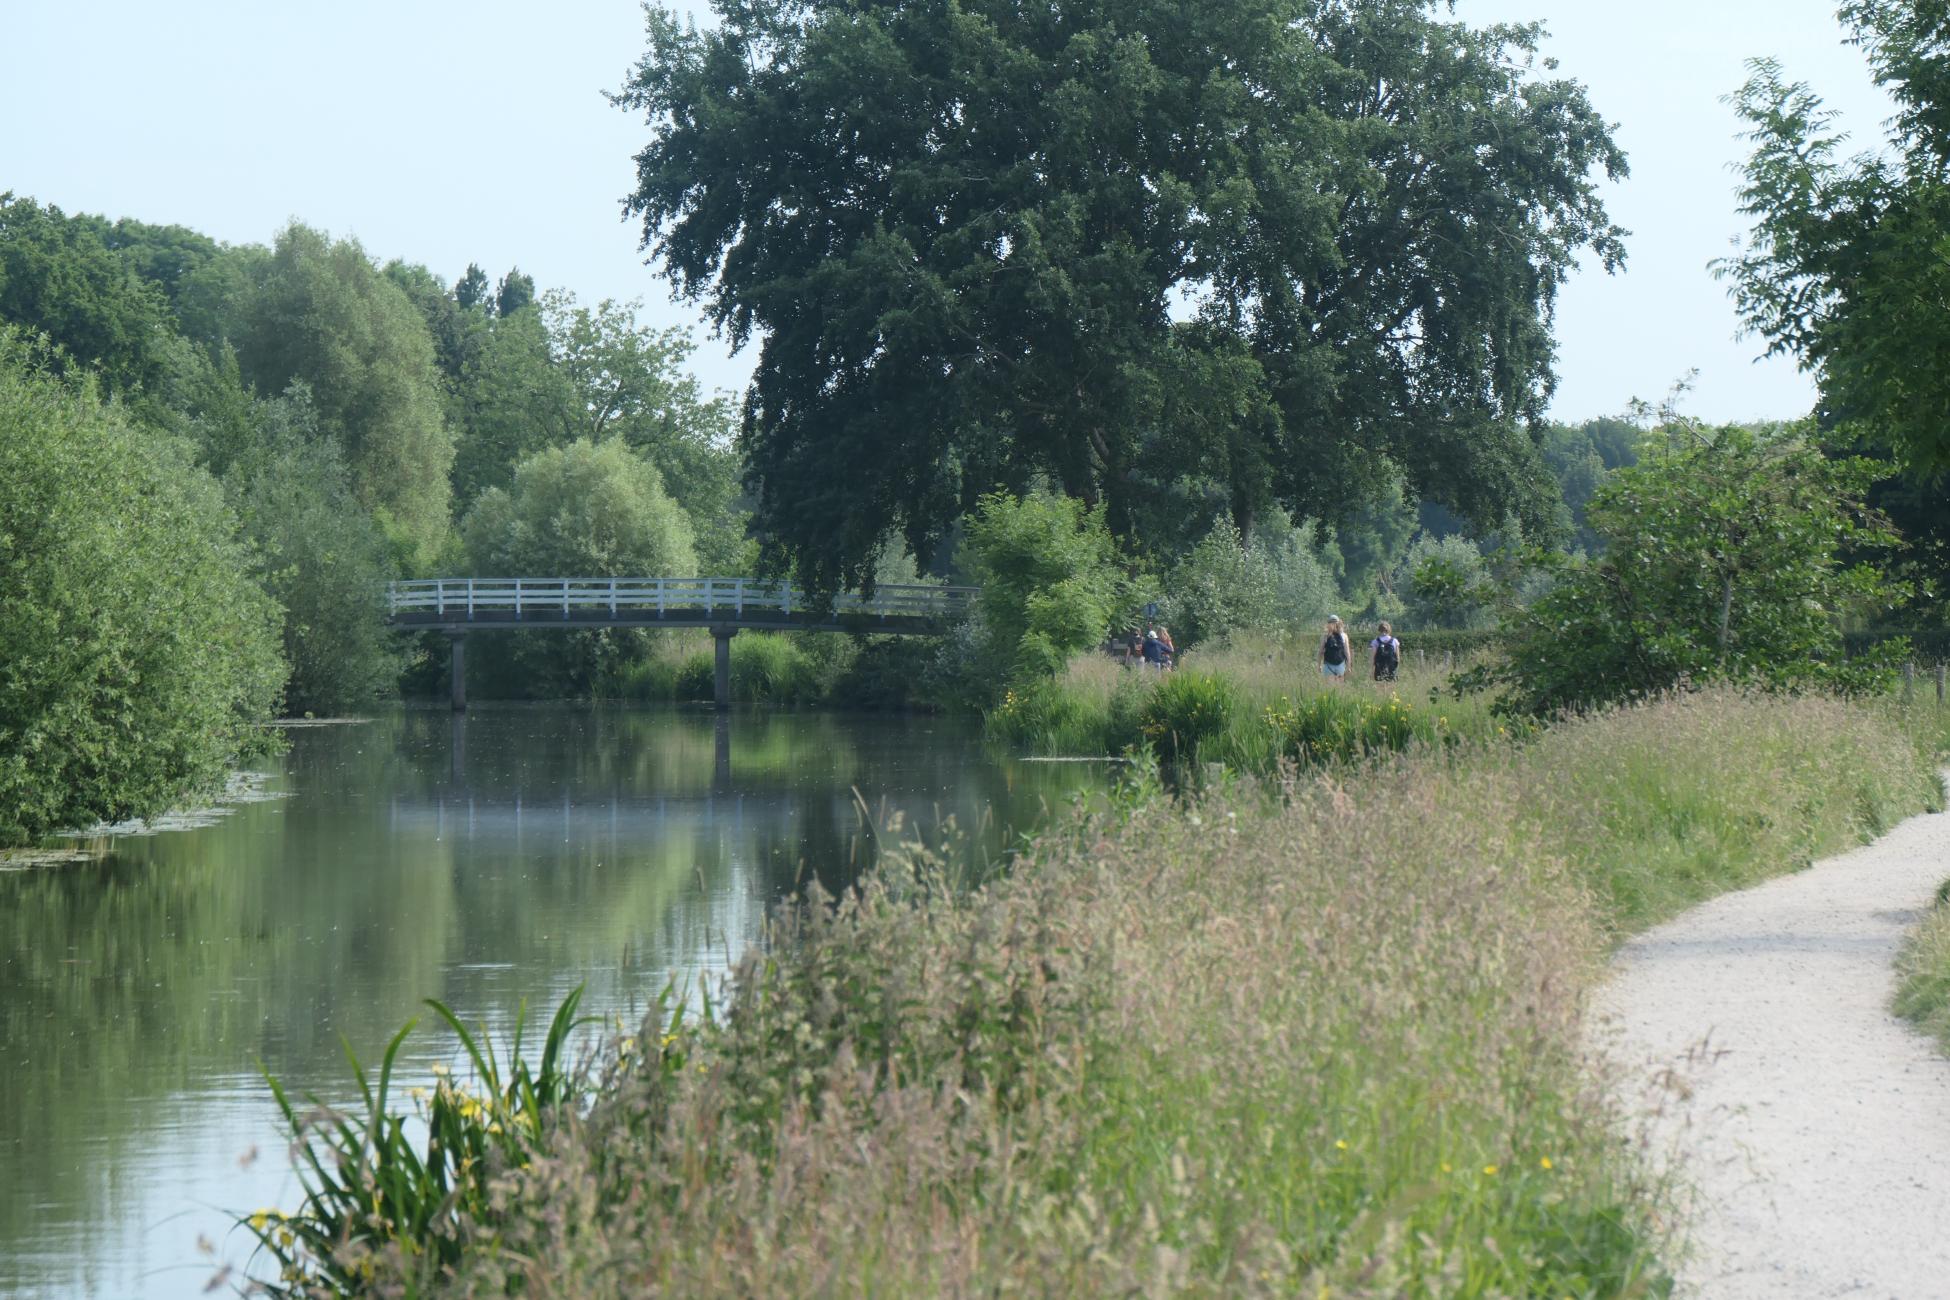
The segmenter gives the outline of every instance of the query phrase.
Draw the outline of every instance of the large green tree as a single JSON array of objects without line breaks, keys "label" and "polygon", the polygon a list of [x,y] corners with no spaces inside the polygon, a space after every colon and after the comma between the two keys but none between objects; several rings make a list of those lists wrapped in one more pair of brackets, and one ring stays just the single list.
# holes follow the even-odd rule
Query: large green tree
[{"label": "large green tree", "polygon": [[691,515],[700,561],[715,572],[743,572],[746,566],[746,525],[749,514],[739,501],[740,459],[732,441],[736,420],[728,399],[707,395],[686,364],[695,347],[687,331],[677,328],[658,329],[638,322],[639,303],[602,300],[592,308],[580,305],[571,293],[556,291],[544,296],[543,307],[557,369],[574,393],[577,431],[589,438],[619,437],[658,467],[667,489]]},{"label": "large green tree", "polygon": [[381,273],[356,241],[334,239],[295,222],[278,235],[271,257],[260,266],[246,313],[247,331],[235,344],[243,372],[260,393],[281,394],[295,379],[309,386],[322,430],[340,444],[359,502],[372,511],[411,567],[428,566],[450,531],[448,474],[454,455],[431,338],[421,314],[398,286]]},{"label": "large green tree", "polygon": [[400,637],[385,626],[385,584],[397,574],[383,533],[355,498],[341,452],[334,441],[319,434],[310,392],[298,383],[283,397],[253,406],[251,447],[231,468],[225,482],[246,539],[252,544],[258,581],[283,609],[283,647],[290,674],[283,702],[288,713],[356,711],[395,693],[406,658]]},{"label": "large green tree", "polygon": [[[687,575],[697,571],[693,535],[688,516],[665,492],[659,470],[617,438],[597,442],[585,439],[539,451],[516,467],[510,489],[494,487],[483,492],[466,517],[462,531],[473,573],[483,576],[557,575],[587,577]],[[542,697],[586,695],[627,659],[646,652],[651,634],[627,630],[528,633],[489,640],[482,645],[484,677],[501,692]]]},{"label": "large green tree", "polygon": [[1745,250],[1719,263],[1746,323],[1767,341],[1770,352],[1793,354],[1818,377],[1827,422],[1855,426],[1856,435],[1888,449],[1917,477],[1939,477],[1950,470],[1950,208],[1950,14],[1941,0],[1850,0],[1838,13],[1898,108],[1881,151],[1845,158],[1834,115],[1807,85],[1787,79],[1777,62],[1760,60],[1732,102],[1751,128],[1741,207],[1755,222]]},{"label": "large green tree", "polygon": [[100,402],[93,378],[57,378],[48,371],[51,354],[0,328],[0,593],[0,844],[18,844],[66,827],[152,814],[219,782],[270,713],[285,677],[278,653],[278,610],[248,576],[249,558],[218,486],[175,442],[132,424],[120,407]]},{"label": "large green tree", "polygon": [[106,388],[118,395],[131,394],[158,383],[170,366],[168,347],[173,328],[167,295],[116,253],[104,237],[108,225],[99,218],[69,217],[59,208],[0,192],[0,324],[12,324],[45,335],[67,355],[50,358],[52,364],[81,363],[93,367]]},{"label": "large green tree", "polygon": [[713,0],[718,23],[700,31],[652,5],[647,54],[615,100],[652,126],[628,203],[663,270],[738,344],[763,339],[742,425],[759,528],[772,555],[821,585],[860,582],[894,530],[923,561],[981,494],[1048,479],[1131,533],[1150,494],[1188,477],[1219,485],[1243,533],[1271,505],[1330,521],[1370,487],[1397,479],[1492,522],[1514,507],[1543,524],[1554,495],[1528,430],[1551,390],[1553,298],[1581,248],[1613,268],[1624,254],[1596,187],[1626,163],[1578,84],[1534,73],[1539,28],[1448,22],[1437,0],[1127,0],[1111,6],[1087,0],[813,0],[785,5]]}]

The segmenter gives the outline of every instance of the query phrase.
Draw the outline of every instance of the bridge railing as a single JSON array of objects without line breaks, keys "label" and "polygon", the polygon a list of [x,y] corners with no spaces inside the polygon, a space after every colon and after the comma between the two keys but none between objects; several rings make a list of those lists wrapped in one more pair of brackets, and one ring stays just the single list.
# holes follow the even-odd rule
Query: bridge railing
[{"label": "bridge railing", "polygon": [[[793,585],[748,578],[477,578],[400,581],[388,585],[389,615],[427,616],[462,622],[484,614],[497,619],[584,615],[637,618],[697,615],[700,611],[735,620],[774,614],[784,617],[810,616],[817,608],[804,591]],[[882,584],[870,598],[843,592],[832,599],[831,613],[882,619],[942,620],[966,611],[978,588]]]}]

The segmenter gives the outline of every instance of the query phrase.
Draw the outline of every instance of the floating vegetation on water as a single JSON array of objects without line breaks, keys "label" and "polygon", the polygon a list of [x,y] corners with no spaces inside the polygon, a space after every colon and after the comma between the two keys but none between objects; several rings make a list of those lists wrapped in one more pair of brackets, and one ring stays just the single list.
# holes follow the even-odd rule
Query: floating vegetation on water
[{"label": "floating vegetation on water", "polygon": [[[244,805],[274,801],[289,797],[289,792],[269,789],[269,774],[252,772],[233,773],[207,806],[173,811],[151,819],[137,819],[114,823],[100,823],[81,831],[62,832],[59,838],[93,842],[106,839],[202,829],[215,825]],[[100,852],[92,847],[86,850],[73,850],[83,859],[98,856]]]}]

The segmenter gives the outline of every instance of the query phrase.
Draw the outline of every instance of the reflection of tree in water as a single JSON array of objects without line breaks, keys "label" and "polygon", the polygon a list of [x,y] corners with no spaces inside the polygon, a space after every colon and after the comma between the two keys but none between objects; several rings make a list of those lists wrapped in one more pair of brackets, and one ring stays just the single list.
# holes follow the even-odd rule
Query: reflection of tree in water
[{"label": "reflection of tree in water", "polygon": [[[997,763],[954,724],[796,715],[711,714],[515,707],[478,710],[463,720],[434,710],[391,713],[364,727],[298,731],[283,764],[292,799],[246,806],[204,830],[121,840],[103,862],[0,877],[0,1068],[9,1089],[0,1124],[8,1174],[0,1191],[0,1258],[46,1235],[49,1213],[83,1225],[114,1222],[115,1173],[152,1142],[159,1111],[186,1098],[208,1113],[218,1144],[277,1141],[224,1130],[256,1094],[256,1059],[298,1088],[345,1094],[340,1034],[369,1059],[429,995],[505,1031],[522,1000],[543,1007],[584,979],[597,1006],[641,1006],[669,976],[720,966],[755,933],[767,907],[809,878],[838,893],[874,858],[858,803],[930,837],[952,816],[979,858],[996,855],[1009,828],[1102,779],[1095,770]],[[439,1051],[439,1038],[423,1027],[419,1050]]]}]

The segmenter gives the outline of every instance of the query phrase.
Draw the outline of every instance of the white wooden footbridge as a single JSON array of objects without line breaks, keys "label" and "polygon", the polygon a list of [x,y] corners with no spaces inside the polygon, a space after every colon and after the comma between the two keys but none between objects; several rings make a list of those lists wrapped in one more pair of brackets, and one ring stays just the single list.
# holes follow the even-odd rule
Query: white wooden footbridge
[{"label": "white wooden footbridge", "polygon": [[455,709],[465,709],[465,639],[470,633],[500,630],[565,630],[610,627],[708,628],[715,638],[715,696],[720,709],[729,705],[729,641],[739,630],[792,630],[939,635],[968,610],[978,590],[974,588],[915,585],[880,585],[868,596],[845,592],[819,602],[795,585],[748,578],[617,578],[443,578],[391,583],[387,589],[388,622],[396,628],[444,631],[451,639],[451,698]]}]

